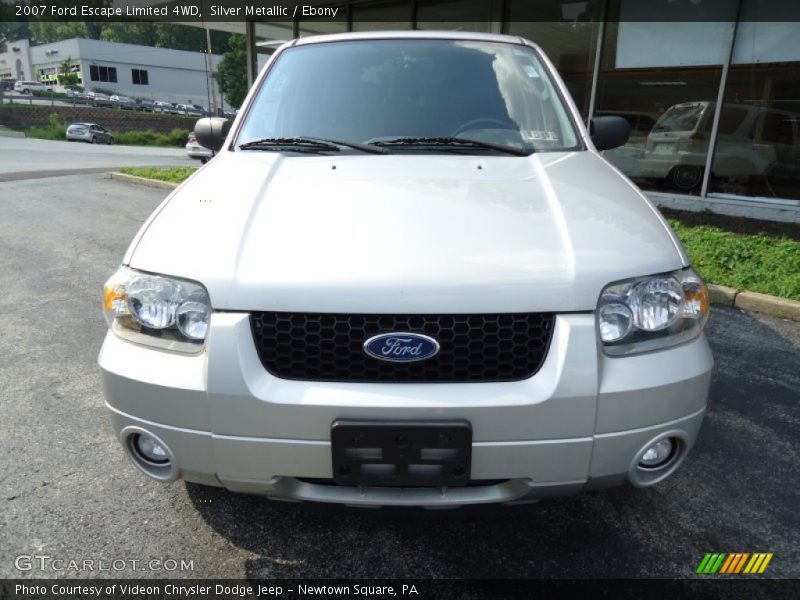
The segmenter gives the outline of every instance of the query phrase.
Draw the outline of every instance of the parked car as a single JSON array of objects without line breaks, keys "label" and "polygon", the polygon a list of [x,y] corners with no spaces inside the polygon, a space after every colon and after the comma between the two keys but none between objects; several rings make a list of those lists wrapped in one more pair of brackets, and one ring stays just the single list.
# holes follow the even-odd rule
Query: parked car
[{"label": "parked car", "polygon": [[205,112],[201,109],[196,108],[194,105],[186,104],[178,104],[175,106],[176,110],[176,114],[187,116],[192,116],[201,117],[205,116]]},{"label": "parked car", "polygon": [[[753,105],[726,102],[721,112],[712,170],[712,176],[730,178],[748,178],[767,174],[776,162],[796,165],[799,156],[797,138],[794,134],[800,114]],[[646,149],[640,165],[640,176],[663,179],[678,191],[690,191],[699,187],[703,178],[716,103],[709,100],[683,103],[672,106],[659,117],[647,139]],[[768,126],[766,132],[774,131],[777,124],[779,131],[789,132],[788,138],[781,133],[774,139],[763,135],[765,122]],[[782,120],[787,126],[780,128]]]},{"label": "parked car", "polygon": [[114,137],[108,130],[101,126],[93,123],[72,123],[67,127],[66,134],[67,141],[83,141],[94,144],[97,143],[114,144]]},{"label": "parked car", "polygon": [[112,95],[110,98],[111,103],[118,108],[128,110],[134,110],[136,106],[136,102],[131,98],[125,96],[117,95]]},{"label": "parked car", "polygon": [[95,107],[113,107],[114,103],[107,94],[93,91],[87,91],[86,94],[88,104]]},{"label": "parked car", "polygon": [[5,79],[0,79],[0,92],[9,92],[14,90],[15,80]]},{"label": "parked car", "polygon": [[79,90],[73,89],[67,89],[66,92],[67,101],[76,104],[85,104],[89,101],[85,93]]},{"label": "parked car", "polygon": [[22,80],[14,82],[14,92],[24,94],[30,94],[34,91],[48,92],[52,91],[52,87],[36,81],[23,81]]},{"label": "parked car", "polygon": [[153,108],[154,112],[159,112],[169,114],[175,114],[176,110],[176,106],[170,102],[162,101],[154,101]]},{"label": "parked car", "polygon": [[189,158],[200,160],[203,165],[214,156],[213,152],[211,150],[200,145],[193,130],[188,136],[186,145],[185,146],[186,151]]},{"label": "parked car", "polygon": [[152,100],[140,98],[135,99],[136,105],[136,110],[147,112],[154,112],[154,103]]},{"label": "parked car", "polygon": [[496,502],[517,502],[617,485],[652,486],[673,474],[693,446],[706,410],[713,361],[703,330],[708,312],[708,292],[674,233],[647,198],[598,153],[626,142],[630,127],[622,117],[594,117],[590,135],[556,70],[537,46],[516,36],[455,32],[407,32],[306,37],[279,47],[261,73],[234,129],[225,118],[201,118],[194,127],[199,142],[218,155],[179,187],[144,225],[105,287],[103,307],[109,327],[99,358],[107,407],[124,451],[142,472],[159,481],[185,480],[273,497],[368,506],[411,505],[439,507]]}]

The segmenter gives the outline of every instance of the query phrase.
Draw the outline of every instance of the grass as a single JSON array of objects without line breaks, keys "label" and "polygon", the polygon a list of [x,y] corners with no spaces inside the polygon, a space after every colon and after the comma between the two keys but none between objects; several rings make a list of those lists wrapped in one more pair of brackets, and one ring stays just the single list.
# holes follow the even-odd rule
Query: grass
[{"label": "grass", "polygon": [[174,183],[181,183],[196,171],[196,167],[151,168],[135,167],[127,167],[120,169],[121,173],[152,179]]},{"label": "grass", "polygon": [[[715,226],[699,225],[687,225],[674,217],[668,220],[682,241],[696,269],[710,283],[732,287],[737,289],[758,292],[800,301],[800,242],[784,235],[772,235],[765,233],[735,233]],[[121,169],[123,173],[178,183],[189,177],[196,169],[190,166],[170,169],[132,168]]]},{"label": "grass", "polygon": [[785,236],[777,237],[763,233],[739,234],[711,226],[688,226],[675,219],[670,219],[670,223],[682,241],[696,269],[708,282],[744,290],[758,292],[800,301],[800,242]]}]

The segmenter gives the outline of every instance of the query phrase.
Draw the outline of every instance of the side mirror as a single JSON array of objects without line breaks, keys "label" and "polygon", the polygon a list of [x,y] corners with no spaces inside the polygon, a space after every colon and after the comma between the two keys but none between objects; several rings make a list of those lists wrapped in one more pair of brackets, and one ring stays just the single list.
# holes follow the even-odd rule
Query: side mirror
[{"label": "side mirror", "polygon": [[590,136],[596,148],[600,151],[615,148],[624,145],[628,140],[630,133],[630,125],[626,119],[618,116],[603,116],[592,118],[590,122]]},{"label": "side mirror", "polygon": [[199,119],[196,123],[194,131],[198,142],[203,146],[217,152],[222,148],[229,132],[231,123],[228,119],[222,118],[211,117]]}]

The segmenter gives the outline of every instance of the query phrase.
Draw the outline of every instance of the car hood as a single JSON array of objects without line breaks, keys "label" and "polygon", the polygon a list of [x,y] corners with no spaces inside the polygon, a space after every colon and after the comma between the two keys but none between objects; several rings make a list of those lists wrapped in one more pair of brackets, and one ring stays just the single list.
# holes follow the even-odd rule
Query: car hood
[{"label": "car hood", "polygon": [[601,288],[614,280],[675,270],[688,263],[683,250],[659,214],[639,191],[595,152],[545,153],[525,157],[445,155],[395,155],[287,156],[276,152],[223,152],[176,190],[147,221],[127,253],[125,263],[136,269],[197,280],[206,286],[215,309],[327,312],[419,313],[562,311],[594,310]]}]

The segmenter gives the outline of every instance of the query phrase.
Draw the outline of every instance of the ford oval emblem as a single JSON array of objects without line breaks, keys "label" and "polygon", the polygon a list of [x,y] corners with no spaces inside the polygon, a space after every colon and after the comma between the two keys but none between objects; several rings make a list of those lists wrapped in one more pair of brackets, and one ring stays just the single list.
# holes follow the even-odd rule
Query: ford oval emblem
[{"label": "ford oval emblem", "polygon": [[407,332],[393,332],[375,335],[364,342],[364,352],[374,358],[385,361],[403,363],[421,361],[433,357],[439,352],[440,346],[436,340],[428,336],[420,334]]}]

